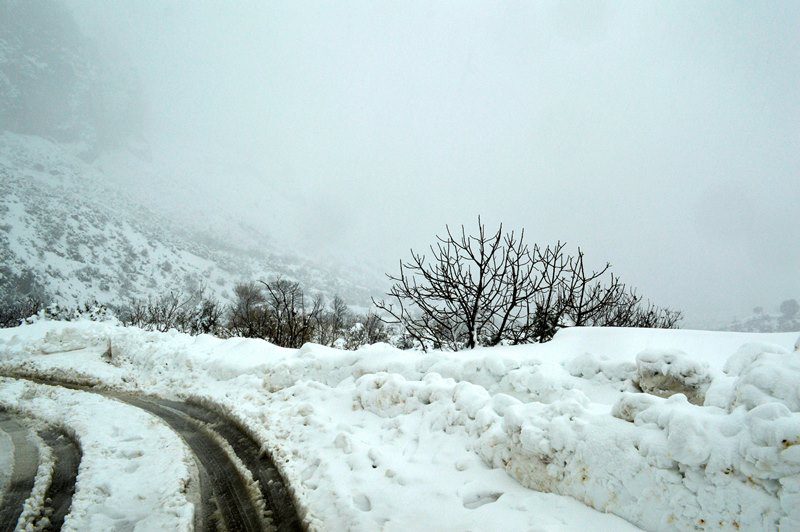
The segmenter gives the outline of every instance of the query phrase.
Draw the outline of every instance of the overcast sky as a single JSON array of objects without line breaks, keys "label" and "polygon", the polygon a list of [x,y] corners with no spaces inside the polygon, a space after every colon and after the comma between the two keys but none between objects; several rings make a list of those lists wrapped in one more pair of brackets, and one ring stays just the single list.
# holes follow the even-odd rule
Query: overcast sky
[{"label": "overcast sky", "polygon": [[[611,261],[620,275],[658,303],[686,310],[689,326],[800,295],[800,2],[569,2],[206,2],[79,1],[70,4],[86,33],[103,45],[125,50],[142,81],[148,106],[146,134],[158,161],[195,169],[192,178],[217,190],[246,187],[250,179],[279,192],[285,203],[277,216],[267,196],[224,206],[296,240],[300,248],[352,256],[352,260],[388,270],[412,247],[424,247],[445,224],[474,223],[475,216],[526,230],[530,240],[545,243],[559,239],[583,246],[591,259]],[[236,169],[203,173],[203,167]]]}]

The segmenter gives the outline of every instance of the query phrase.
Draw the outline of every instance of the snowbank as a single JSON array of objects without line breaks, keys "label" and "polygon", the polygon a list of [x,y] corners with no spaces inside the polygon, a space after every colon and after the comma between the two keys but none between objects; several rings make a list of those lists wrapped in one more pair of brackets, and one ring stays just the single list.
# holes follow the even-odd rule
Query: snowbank
[{"label": "snowbank", "polygon": [[548,344],[473,350],[466,353],[408,353],[380,344],[351,353],[309,344],[298,350],[282,349],[261,341],[150,333],[103,323],[38,323],[0,333],[0,368],[5,372],[26,372],[172,396],[201,398],[229,412],[266,444],[289,479],[313,529],[525,529],[539,526],[551,529],[621,529],[625,522],[587,507],[615,514],[645,529],[726,528],[800,528],[800,368],[794,347],[799,333],[760,334],[624,329],[566,329]]}]

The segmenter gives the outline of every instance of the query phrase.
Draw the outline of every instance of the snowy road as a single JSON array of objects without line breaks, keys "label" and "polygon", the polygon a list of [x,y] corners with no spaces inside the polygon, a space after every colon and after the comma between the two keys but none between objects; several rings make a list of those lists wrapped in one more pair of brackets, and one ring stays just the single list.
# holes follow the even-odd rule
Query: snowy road
[{"label": "snowy road", "polygon": [[[270,526],[281,532],[301,530],[300,521],[283,479],[277,469],[268,456],[262,452],[259,445],[236,425],[218,414],[199,405],[151,398],[146,400],[139,399],[128,396],[125,400],[131,404],[147,409],[153,406],[161,412],[150,410],[176,428],[171,419],[180,423],[188,420],[193,427],[198,426],[214,435],[215,440],[221,437],[240,463],[247,469],[245,475],[258,482],[257,498],[262,501],[270,518]],[[200,452],[192,447],[202,463],[205,452]],[[198,430],[188,435],[181,434],[185,437],[196,437]]]},{"label": "snowy road", "polygon": [[10,448],[12,459],[10,471],[10,475],[0,507],[0,530],[14,530],[18,520],[23,510],[23,504],[31,494],[33,488],[39,460],[38,449],[29,437],[29,431],[27,427],[15,419],[8,413],[0,412],[0,430],[7,435],[11,443]]},{"label": "snowy road", "polygon": [[[252,531],[271,530],[286,531],[301,530],[300,522],[290,496],[279,473],[269,458],[252,439],[237,426],[220,415],[200,406],[157,398],[97,390],[60,382],[37,380],[33,382],[101,395],[127,404],[157,416],[173,429],[191,449],[198,469],[200,490],[200,507],[195,515],[195,528],[203,530],[243,530]],[[21,493],[15,506],[20,506],[27,496]],[[36,461],[34,457],[33,474],[36,469]]]}]

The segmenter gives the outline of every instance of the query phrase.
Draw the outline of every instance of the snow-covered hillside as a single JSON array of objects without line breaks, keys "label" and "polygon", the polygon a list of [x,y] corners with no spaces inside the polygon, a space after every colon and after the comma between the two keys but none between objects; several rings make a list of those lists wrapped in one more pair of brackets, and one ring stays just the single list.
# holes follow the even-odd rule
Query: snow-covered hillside
[{"label": "snow-covered hillside", "polygon": [[[293,488],[312,529],[391,530],[623,530],[626,524],[611,513],[647,530],[726,529],[791,530],[800,527],[800,344],[799,333],[753,334],[697,331],[576,328],[561,330],[551,343],[450,353],[403,352],[381,343],[351,353],[309,344],[298,350],[283,349],[259,340],[149,333],[108,323],[44,321],[0,332],[0,369],[4,375],[31,375],[172,397],[196,399],[222,408],[239,421],[270,449]],[[16,394],[37,395],[34,386]],[[14,401],[14,394],[3,394],[0,402]]]},{"label": "snow-covered hillside", "polygon": [[[323,257],[305,258],[298,256],[294,245],[276,241],[277,225],[285,227],[288,214],[305,199],[278,197],[276,184],[258,174],[250,180],[263,187],[254,192],[229,186],[234,164],[227,159],[211,169],[205,161],[191,165],[182,159],[167,166],[153,162],[143,126],[145,112],[142,89],[129,62],[111,48],[104,48],[84,36],[68,8],[58,1],[32,2],[14,0],[4,3],[0,31],[0,303],[34,294],[70,306],[93,300],[118,305],[128,298],[203,287],[221,299],[229,298],[235,281],[261,279],[280,274],[301,282],[307,290],[341,295],[353,304],[363,304],[377,291],[379,271],[371,276],[355,267],[342,268]],[[236,190],[225,211],[202,199],[213,194],[222,196]],[[246,204],[250,212],[269,213],[249,220],[240,212]],[[217,189],[199,187],[198,182],[218,182]]]},{"label": "snow-covered hillside", "polygon": [[[290,253],[276,252],[272,243],[261,233],[253,232],[237,239],[233,234],[227,243],[219,237],[187,229],[169,216],[157,213],[138,203],[98,168],[77,156],[80,146],[60,144],[38,137],[5,132],[0,135],[0,294],[8,299],[22,295],[43,292],[56,301],[73,305],[94,299],[104,303],[118,304],[128,298],[201,287],[223,299],[230,297],[234,283],[243,279],[263,279],[279,274],[301,281],[308,289],[341,294],[354,303],[365,302],[375,287],[352,281],[346,272],[330,267],[323,268]],[[231,230],[232,224],[218,231]]]}]

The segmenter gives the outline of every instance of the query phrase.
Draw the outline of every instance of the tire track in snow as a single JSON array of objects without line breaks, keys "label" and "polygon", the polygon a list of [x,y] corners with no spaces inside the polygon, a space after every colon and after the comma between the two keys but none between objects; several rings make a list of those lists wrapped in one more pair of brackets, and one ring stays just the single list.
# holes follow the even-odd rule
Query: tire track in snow
[{"label": "tire track in snow", "polygon": [[55,462],[52,480],[45,493],[45,515],[49,520],[49,524],[43,530],[60,530],[71,505],[76,485],[78,470],[81,458],[81,452],[77,443],[72,438],[62,431],[50,428],[39,431],[39,435],[52,451]]},{"label": "tire track in snow", "polygon": [[[237,531],[257,531],[266,530],[267,526],[250,494],[247,486],[232,461],[220,444],[201,430],[190,416],[159,404],[153,400],[137,398],[115,394],[110,396],[152,413],[166,422],[187,442],[211,481],[211,494],[203,494],[203,515],[211,519],[203,519],[207,523],[216,521],[222,530]],[[210,506],[212,494],[216,508],[216,514]]]},{"label": "tire track in snow", "polygon": [[[147,396],[136,396],[129,394],[92,388],[83,385],[38,378],[30,375],[22,376],[8,375],[10,377],[97,394],[129,404],[159,417],[182,437],[194,454],[200,471],[201,511],[196,520],[197,529],[248,531],[274,530],[285,532],[302,530],[301,521],[282,477],[268,455],[262,452],[261,447],[237,425],[221,415],[197,404],[184,403]],[[230,446],[236,457],[258,483],[258,489],[266,507],[267,515],[262,515],[259,504],[253,497],[253,491],[239,472],[232,458],[210,431]]]},{"label": "tire track in snow", "polygon": [[250,436],[235,423],[212,411],[195,403],[183,403],[165,400],[159,400],[161,404],[182,412],[204,423],[228,442],[239,459],[257,481],[263,498],[270,513],[273,527],[279,532],[292,532],[302,530],[299,518],[282,476],[268,455],[263,452]]},{"label": "tire track in snow", "polygon": [[0,412],[0,429],[10,436],[14,450],[14,457],[13,470],[5,493],[0,504],[0,530],[14,530],[22,512],[24,503],[31,494],[37,472],[39,459],[37,446],[28,437],[28,429],[18,422],[7,412]]}]

